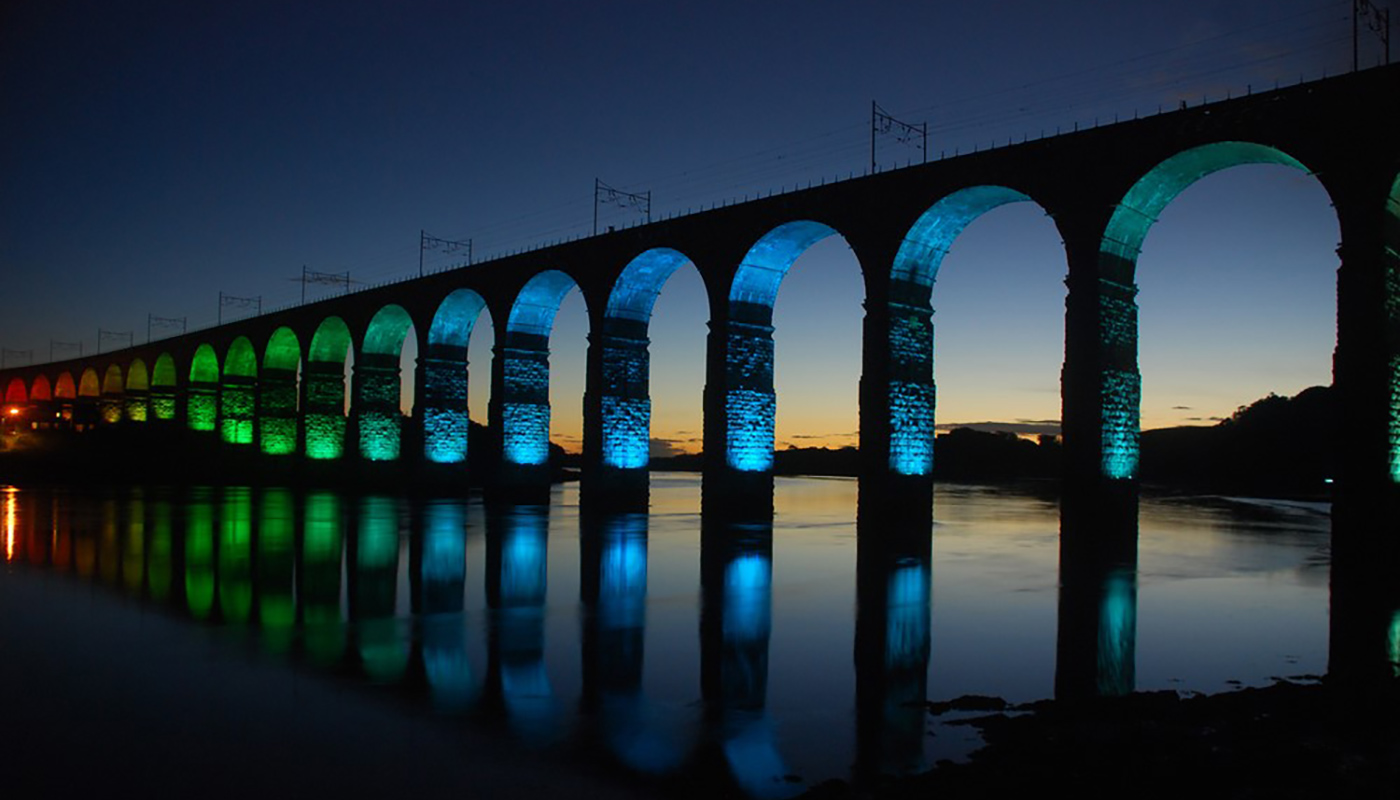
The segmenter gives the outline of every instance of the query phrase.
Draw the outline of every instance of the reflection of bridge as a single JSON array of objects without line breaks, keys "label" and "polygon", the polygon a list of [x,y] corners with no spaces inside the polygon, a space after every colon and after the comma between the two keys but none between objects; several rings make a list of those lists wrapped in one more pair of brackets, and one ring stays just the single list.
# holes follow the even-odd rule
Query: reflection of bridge
[{"label": "reflection of bridge", "polygon": [[[1139,385],[1134,268],[1140,245],[1157,214],[1186,186],[1212,172],[1247,163],[1275,163],[1310,172],[1325,186],[1338,213],[1342,238],[1334,377],[1345,411],[1343,481],[1366,490],[1400,482],[1400,143],[1386,124],[1400,108],[1400,66],[1349,75],[727,206],[294,308],[147,345],[63,362],[5,370],[6,401],[36,404],[46,419],[187,427],[278,458],[463,463],[467,447],[467,343],[481,310],[490,309],[496,336],[489,415],[508,484],[531,487],[547,480],[549,336],[560,301],[576,285],[587,303],[590,329],[584,410],[585,474],[592,492],[644,499],[649,423],[647,331],[653,303],[671,274],[688,261],[696,265],[707,287],[710,315],[704,406],[708,488],[760,498],[771,495],[774,406],[771,313],[780,282],[793,261],[811,244],[834,233],[844,237],[861,265],[866,291],[859,434],[866,477],[925,487],[931,470],[934,413],[932,287],[943,253],[971,220],[1002,203],[1035,201],[1052,216],[1065,242],[1068,279],[1062,418],[1069,476],[1080,483],[1127,482],[1137,477]],[[398,412],[400,351],[410,328],[418,335],[415,415],[405,424]],[[348,418],[344,364],[354,348]]]}]

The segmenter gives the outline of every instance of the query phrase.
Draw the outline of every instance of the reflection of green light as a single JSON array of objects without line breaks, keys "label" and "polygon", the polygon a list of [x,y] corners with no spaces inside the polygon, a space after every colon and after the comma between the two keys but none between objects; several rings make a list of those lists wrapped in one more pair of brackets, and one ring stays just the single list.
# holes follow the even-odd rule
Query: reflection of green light
[{"label": "reflection of green light", "polygon": [[97,561],[98,575],[103,582],[113,584],[117,582],[120,572],[120,561],[121,555],[119,539],[119,526],[118,509],[115,500],[105,500],[102,504],[102,517],[99,532]]},{"label": "reflection of green light", "polygon": [[339,659],[344,649],[344,632],[341,622],[340,594],[341,588],[342,523],[340,501],[336,495],[324,492],[308,493],[305,503],[302,580],[299,589],[307,652],[314,662],[324,665],[333,663]]},{"label": "reflection of green light", "polygon": [[149,545],[147,549],[147,587],[150,598],[157,603],[162,603],[169,599],[172,577],[173,562],[172,555],[172,509],[169,499],[159,498],[152,501],[150,512]]},{"label": "reflection of green light", "polygon": [[1390,663],[1393,677],[1400,677],[1400,610],[1396,610],[1392,616],[1387,634],[1387,649],[1388,659]]},{"label": "reflection of green light", "polygon": [[142,586],[145,566],[145,503],[137,490],[128,507],[125,545],[122,560],[123,582],[127,590],[133,594],[139,594]]},{"label": "reflection of green light", "polygon": [[214,535],[213,514],[206,490],[198,489],[192,495],[186,508],[185,569],[185,588],[187,604],[191,614],[198,619],[206,619],[213,607],[214,595]]},{"label": "reflection of green light", "polygon": [[224,489],[220,545],[218,549],[218,592],[221,611],[226,622],[243,623],[249,619],[252,603],[251,568],[251,496],[247,487],[229,487]]},{"label": "reflection of green light", "polygon": [[265,645],[275,652],[285,651],[290,645],[295,621],[294,578],[294,507],[292,494],[287,489],[269,489],[262,495],[258,520],[257,555],[257,569],[258,620],[263,629]]},{"label": "reflection of green light", "polygon": [[368,676],[377,681],[393,681],[398,679],[407,667],[409,651],[406,641],[401,643],[395,618],[397,591],[397,577],[400,549],[397,502],[393,498],[372,496],[363,499],[360,509],[356,559],[359,651],[362,663]]}]

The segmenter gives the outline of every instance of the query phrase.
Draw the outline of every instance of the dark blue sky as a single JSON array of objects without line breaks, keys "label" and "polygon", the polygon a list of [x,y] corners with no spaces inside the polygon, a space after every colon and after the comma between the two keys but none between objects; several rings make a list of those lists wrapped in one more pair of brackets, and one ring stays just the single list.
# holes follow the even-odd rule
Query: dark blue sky
[{"label": "dark blue sky", "polygon": [[[263,296],[267,309],[297,300],[302,265],[372,283],[417,271],[419,229],[448,238],[474,238],[479,257],[589,231],[594,177],[625,189],[652,190],[657,214],[867,167],[870,100],[911,122],[929,121],[934,153],[1197,99],[1350,68],[1350,0],[1140,3],[644,2],[386,3],[31,2],[7,3],[0,23],[0,346],[47,358],[50,340],[78,341],[91,353],[99,328],[145,334],[147,313],[213,323],[219,292]],[[1063,262],[1053,230],[1034,208],[1001,211],[968,231],[967,297],[997,297],[985,315],[940,313],[940,419],[1054,417],[1059,402],[1014,402],[1019,389],[994,382],[1029,370],[1015,355],[1049,348],[1050,395],[1057,389]],[[1210,269],[1171,246],[1208,244],[1224,233],[1192,229],[1248,205],[1259,226],[1303,237],[1242,258],[1269,261],[1279,275],[1321,274],[1286,295],[1329,327],[1330,296],[1336,234],[1324,194],[1308,178],[1241,172],[1211,179],[1216,189],[1181,205],[1185,229],[1145,248]],[[851,333],[859,331],[859,284],[839,242],[803,262],[812,297],[841,300]],[[1014,302],[1001,290],[1010,274],[1039,310],[1000,327],[1029,330],[993,356],[950,342],[995,339],[974,332]],[[966,356],[968,375],[998,363],[981,394],[1014,399],[1004,408],[971,398],[961,411],[949,382]],[[1144,373],[1148,372],[1152,312],[1144,263]],[[884,142],[879,155],[885,167],[918,154]],[[676,317],[703,319],[705,312],[664,294]],[[1252,384],[1223,401],[1225,413],[1252,397]],[[1313,365],[1287,392],[1327,378]],[[938,290],[955,290],[948,262]],[[818,434],[855,430],[849,426],[835,420]],[[1024,391],[1046,394],[1043,376]]]}]

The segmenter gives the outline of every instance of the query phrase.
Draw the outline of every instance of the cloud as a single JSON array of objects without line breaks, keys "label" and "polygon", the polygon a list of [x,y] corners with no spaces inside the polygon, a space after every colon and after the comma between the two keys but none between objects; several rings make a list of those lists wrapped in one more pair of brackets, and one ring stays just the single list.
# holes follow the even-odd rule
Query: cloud
[{"label": "cloud", "polygon": [[1174,410],[1193,410],[1190,406],[1179,405],[1177,406],[1172,406],[1171,409]]},{"label": "cloud", "polygon": [[676,446],[672,440],[657,438],[651,438],[649,441],[649,458],[664,458],[676,456],[684,454],[686,451]]},{"label": "cloud", "polygon": [[1006,432],[1022,435],[1035,435],[1040,434],[1057,435],[1061,433],[1061,424],[1059,420],[1023,420],[1011,422],[1000,421],[958,422],[938,423],[936,427],[941,431],[950,430],[954,428],[969,428],[980,431],[989,432]]}]

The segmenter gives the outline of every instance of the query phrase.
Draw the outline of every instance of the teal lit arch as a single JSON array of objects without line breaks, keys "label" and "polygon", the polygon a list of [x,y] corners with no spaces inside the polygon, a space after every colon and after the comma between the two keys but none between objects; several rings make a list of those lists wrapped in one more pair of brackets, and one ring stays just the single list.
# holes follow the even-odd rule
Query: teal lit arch
[{"label": "teal lit arch", "polygon": [[231,344],[225,359],[220,400],[220,431],[222,440],[230,444],[247,445],[253,442],[256,407],[257,356],[249,338],[240,335]]},{"label": "teal lit arch", "polygon": [[764,472],[772,469],[776,399],[773,384],[773,342],[772,312],[780,283],[796,259],[812,245],[836,233],[830,226],[810,219],[785,223],[767,233],[748,251],[735,274],[729,294],[729,314],[726,353],[726,463],[732,469],[745,472]]},{"label": "teal lit arch", "polygon": [[571,277],[556,269],[537,273],[523,286],[509,312],[505,343],[498,349],[504,356],[502,389],[505,396],[500,404],[502,416],[501,427],[503,455],[507,464],[535,466],[547,463],[550,424],[548,343],[555,316],[563,299],[576,285]]},{"label": "teal lit arch", "polygon": [[903,239],[892,266],[890,296],[890,335],[891,374],[887,390],[890,417],[888,469],[896,475],[930,475],[933,468],[936,389],[933,375],[934,359],[932,316],[932,288],[943,259],[958,235],[976,218],[994,208],[1010,203],[1031,200],[1026,194],[1003,186],[985,185],[961,189],[943,197],[920,215]]},{"label": "teal lit arch", "polygon": [[215,431],[218,412],[218,387],[220,375],[218,357],[212,346],[205,343],[198,346],[191,363],[189,382],[187,389],[187,423],[190,430],[203,431]]},{"label": "teal lit arch", "polygon": [[1168,204],[1190,185],[1213,172],[1248,164],[1277,164],[1312,174],[1299,160],[1273,147],[1250,142],[1228,141],[1198,146],[1173,155],[1153,167],[1129,189],[1113,211],[1099,247],[1098,281],[1100,436],[1100,475],[1111,480],[1136,480],[1140,458],[1140,425],[1141,379],[1137,361],[1138,341],[1138,312],[1135,279],[1136,262],[1148,230]]},{"label": "teal lit arch", "polygon": [[429,326],[427,352],[422,358],[423,394],[420,404],[424,435],[424,456],[433,463],[463,463],[467,459],[470,422],[468,410],[469,377],[467,360],[468,346],[473,329],[486,305],[483,297],[469,289],[459,289],[446,296],[438,308]]},{"label": "teal lit arch", "polygon": [[298,374],[301,361],[301,346],[295,333],[290,328],[283,326],[274,331],[266,347],[259,384],[259,403],[258,419],[260,445],[263,453],[271,455],[289,455],[295,453],[297,445]]},{"label": "teal lit arch", "polygon": [[319,460],[340,458],[343,454],[346,423],[345,412],[345,364],[351,342],[348,326],[340,317],[330,316],[321,322],[312,337],[303,379],[305,396],[305,453],[308,458]]},{"label": "teal lit arch", "polygon": [[648,329],[653,307],[666,281],[681,267],[692,261],[674,248],[653,248],[635,257],[620,274],[608,298],[601,337],[603,384],[601,396],[602,458],[605,466],[621,469],[644,469],[649,462],[650,418]]},{"label": "teal lit arch", "polygon": [[158,420],[171,420],[175,418],[176,411],[175,390],[177,383],[177,375],[173,357],[168,353],[163,353],[155,360],[151,375],[150,407],[152,415]]},{"label": "teal lit arch", "polygon": [[121,366],[112,364],[107,367],[102,382],[100,397],[98,404],[100,419],[106,423],[115,423],[121,420],[125,392]]},{"label": "teal lit arch", "polygon": [[145,363],[141,358],[137,358],[132,361],[128,369],[126,384],[125,418],[133,422],[145,422],[148,416],[149,374]]},{"label": "teal lit arch", "polygon": [[413,323],[410,314],[399,305],[389,304],[380,309],[369,322],[363,344],[355,362],[358,392],[359,447],[362,457],[372,461],[395,461],[400,455],[402,435],[402,415],[400,405],[402,386],[400,363],[405,338]]},{"label": "teal lit arch", "polygon": [[[1400,287],[1400,175],[1392,183],[1386,202],[1386,210],[1383,223],[1386,286],[1393,292],[1400,291],[1394,287]],[[1400,484],[1400,355],[1392,349],[1389,360],[1388,445],[1387,452],[1390,481]],[[1400,298],[1393,294],[1384,300],[1390,317],[1391,331],[1400,328]]]}]

